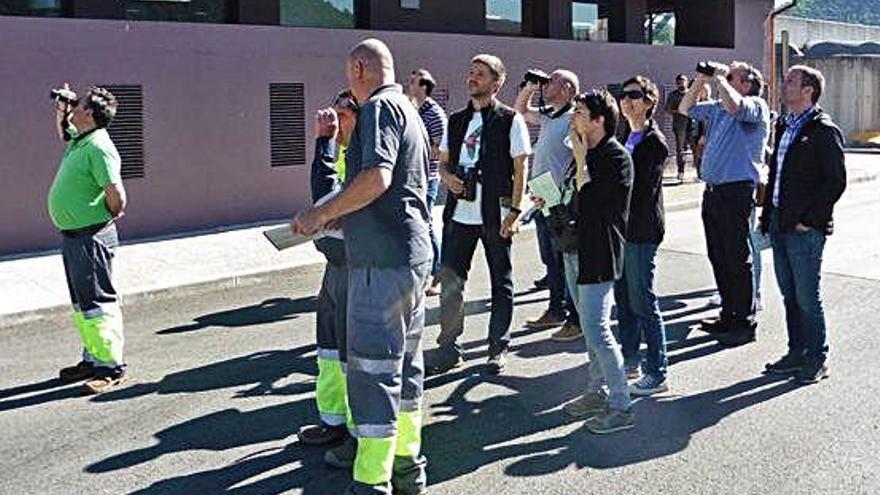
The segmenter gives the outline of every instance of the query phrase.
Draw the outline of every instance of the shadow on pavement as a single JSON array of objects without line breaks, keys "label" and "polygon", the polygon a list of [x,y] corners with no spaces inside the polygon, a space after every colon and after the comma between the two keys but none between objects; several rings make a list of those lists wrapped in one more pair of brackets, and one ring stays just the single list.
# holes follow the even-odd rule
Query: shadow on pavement
[{"label": "shadow on pavement", "polygon": [[161,330],[155,333],[162,335],[190,332],[212,327],[228,327],[233,328],[246,327],[295,319],[300,314],[314,312],[316,305],[316,297],[309,296],[297,299],[283,298],[268,299],[259,304],[199,316],[191,323]]}]

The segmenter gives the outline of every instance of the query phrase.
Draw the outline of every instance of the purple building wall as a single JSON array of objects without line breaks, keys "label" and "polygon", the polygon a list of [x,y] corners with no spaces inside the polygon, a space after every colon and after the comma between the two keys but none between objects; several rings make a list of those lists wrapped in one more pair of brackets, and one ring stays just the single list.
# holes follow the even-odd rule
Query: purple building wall
[{"label": "purple building wall", "polygon": [[54,134],[52,105],[47,96],[49,88],[68,80],[78,90],[90,84],[143,84],[145,177],[125,181],[131,202],[120,227],[124,240],[212,227],[288,217],[308,202],[308,166],[270,168],[268,84],[276,82],[304,82],[306,97],[307,151],[311,159],[312,115],[344,85],[344,59],[349,48],[364,37],[375,36],[387,42],[395,56],[399,79],[403,79],[414,67],[427,66],[439,81],[439,89],[448,91],[450,108],[463,106],[467,102],[463,80],[470,56],[482,52],[496,53],[506,62],[510,76],[501,98],[511,104],[519,77],[527,68],[565,66],[577,71],[585,88],[619,82],[638,72],[662,83],[670,82],[676,73],[690,70],[698,59],[741,59],[760,65],[763,60],[763,20],[770,7],[769,0],[736,1],[736,49],[730,50],[466,35],[226,25],[0,17],[0,76],[6,97],[0,111],[0,255],[56,247],[59,241],[46,211],[46,196],[64,147]]}]

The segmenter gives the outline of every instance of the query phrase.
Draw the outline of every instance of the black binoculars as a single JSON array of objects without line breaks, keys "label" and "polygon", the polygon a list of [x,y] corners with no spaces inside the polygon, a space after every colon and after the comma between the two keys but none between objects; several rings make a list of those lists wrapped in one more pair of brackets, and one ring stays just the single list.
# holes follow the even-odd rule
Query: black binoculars
[{"label": "black binoculars", "polygon": [[546,73],[538,69],[531,69],[525,73],[524,77],[524,81],[528,83],[529,82],[539,85],[544,85],[550,82],[550,76]]},{"label": "black binoculars", "polygon": [[726,66],[720,63],[712,61],[704,61],[698,63],[696,68],[696,72],[703,74],[707,76],[713,77],[720,71],[726,70]]}]

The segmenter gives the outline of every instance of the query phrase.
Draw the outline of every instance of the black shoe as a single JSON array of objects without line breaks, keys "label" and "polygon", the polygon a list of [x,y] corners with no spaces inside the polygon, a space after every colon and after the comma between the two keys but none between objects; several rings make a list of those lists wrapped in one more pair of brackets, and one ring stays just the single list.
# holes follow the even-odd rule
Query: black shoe
[{"label": "black shoe", "polygon": [[815,384],[824,379],[829,377],[830,375],[828,368],[824,363],[818,362],[810,363],[804,364],[800,371],[796,374],[796,379],[799,383],[804,385]]},{"label": "black shoe", "polygon": [[299,430],[298,435],[299,441],[306,445],[314,446],[338,444],[345,440],[348,436],[347,430],[345,426],[330,426],[323,424],[309,425],[304,427]]},{"label": "black shoe", "polygon": [[534,287],[539,290],[546,290],[548,287],[548,278],[546,275],[540,279],[534,280]]},{"label": "black shoe", "polygon": [[721,344],[727,347],[736,347],[747,344],[756,340],[756,325],[749,325],[745,326],[742,325],[731,328],[730,330],[716,335],[716,340]]},{"label": "black shoe", "polygon": [[59,372],[59,378],[62,383],[72,383],[93,378],[95,375],[97,370],[93,363],[85,361],[80,361],[79,363],[73,366],[62,368]]},{"label": "black shoe", "polygon": [[708,318],[700,321],[700,329],[705,332],[712,334],[719,334],[729,332],[731,329],[729,324],[725,321],[721,319],[716,317],[717,318]]},{"label": "black shoe", "polygon": [[508,351],[504,350],[497,353],[490,355],[487,362],[487,372],[490,374],[500,374],[506,368],[507,364],[507,352]]},{"label": "black shoe", "polygon": [[461,366],[464,362],[462,356],[456,352],[441,348],[437,348],[425,352],[424,356],[425,364],[425,371],[427,376],[433,376],[443,374]]},{"label": "black shoe", "polygon": [[803,357],[798,355],[793,355],[789,353],[785,355],[775,362],[771,363],[765,365],[765,371],[770,374],[786,374],[798,372],[803,368]]}]

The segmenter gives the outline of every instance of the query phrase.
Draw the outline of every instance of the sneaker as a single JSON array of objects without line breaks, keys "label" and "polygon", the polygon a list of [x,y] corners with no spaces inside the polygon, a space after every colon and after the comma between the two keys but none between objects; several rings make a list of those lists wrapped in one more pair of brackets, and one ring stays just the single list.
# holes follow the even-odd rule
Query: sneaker
[{"label": "sneaker", "polygon": [[569,416],[576,419],[589,418],[603,413],[607,407],[607,402],[605,397],[596,392],[590,392],[566,404],[562,407],[562,411]]},{"label": "sneaker", "polygon": [[499,374],[506,368],[507,364],[507,351],[505,350],[494,354],[490,355],[487,361],[487,372],[491,374]]},{"label": "sneaker", "polygon": [[539,290],[546,290],[548,287],[547,277],[546,275],[540,279],[534,280],[533,284],[535,288]]},{"label": "sneaker", "polygon": [[625,369],[626,378],[629,380],[637,380],[642,378],[642,374],[641,369],[639,365],[635,365],[631,366],[627,366]]},{"label": "sneaker", "polygon": [[442,348],[437,348],[426,352],[424,357],[426,374],[430,376],[443,374],[457,368],[461,367],[464,361],[461,355],[454,351],[450,351]]},{"label": "sneaker", "polygon": [[325,463],[333,467],[341,469],[347,469],[353,467],[357,453],[357,440],[350,436],[345,442],[340,445],[330,449],[325,452],[324,459]]},{"label": "sneaker", "polygon": [[765,364],[765,372],[772,374],[786,374],[800,371],[803,367],[803,357],[790,354],[786,354],[774,363]]},{"label": "sneaker", "polygon": [[579,325],[571,323],[565,323],[562,328],[555,332],[550,337],[552,341],[563,342],[568,342],[578,340],[584,337]]},{"label": "sneaker", "polygon": [[635,425],[634,418],[634,414],[631,409],[623,411],[619,410],[609,409],[604,413],[587,420],[584,425],[587,430],[595,434],[607,434],[633,428]]},{"label": "sneaker", "polygon": [[126,373],[121,370],[112,370],[104,371],[99,369],[95,373],[94,377],[88,381],[83,385],[83,389],[86,394],[93,395],[104,393],[112,389],[125,382],[126,378]]},{"label": "sneaker", "polygon": [[805,364],[797,374],[796,379],[799,383],[804,385],[815,384],[830,376],[828,368],[824,363],[817,363],[813,364]]},{"label": "sneaker", "polygon": [[716,294],[709,298],[708,303],[708,305],[713,306],[722,306],[722,300],[720,295]]},{"label": "sneaker", "polygon": [[425,293],[427,297],[433,297],[441,295],[441,289],[440,284],[441,282],[439,278],[435,278],[432,282],[430,286],[426,289]]},{"label": "sneaker", "polygon": [[61,382],[66,384],[88,379],[93,378],[96,372],[96,369],[93,363],[85,361],[81,361],[73,366],[62,368],[59,372],[59,378]]},{"label": "sneaker", "polygon": [[534,320],[530,320],[525,323],[525,326],[529,328],[538,329],[551,328],[563,325],[564,320],[560,318],[550,311],[548,310],[543,313],[540,317]]},{"label": "sneaker", "polygon": [[721,344],[727,347],[736,347],[750,343],[756,340],[756,334],[755,330],[756,326],[753,324],[748,325],[739,326],[728,331],[717,335],[716,340]]},{"label": "sneaker", "polygon": [[649,375],[645,375],[636,382],[629,385],[629,392],[631,396],[642,397],[667,392],[669,389],[665,378],[660,378]]},{"label": "sneaker", "polygon": [[700,325],[700,329],[705,332],[712,334],[716,334],[725,333],[731,330],[730,329],[729,325],[724,321],[717,317],[713,318],[709,318],[701,320]]},{"label": "sneaker", "polygon": [[347,436],[347,431],[345,426],[330,426],[323,424],[305,426],[300,429],[297,436],[300,442],[306,445],[315,446],[334,444],[343,441]]}]

